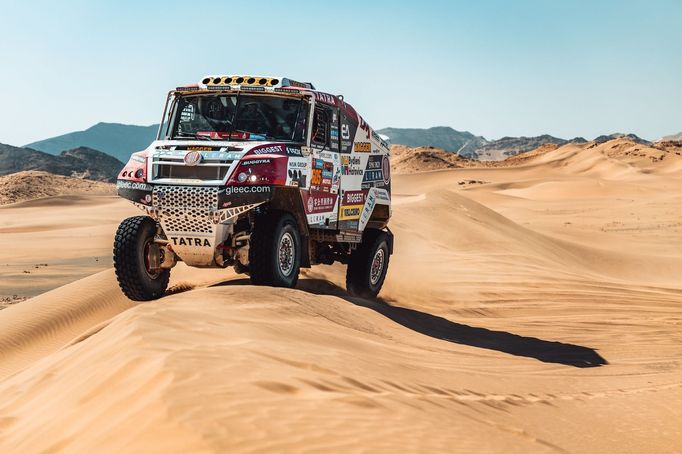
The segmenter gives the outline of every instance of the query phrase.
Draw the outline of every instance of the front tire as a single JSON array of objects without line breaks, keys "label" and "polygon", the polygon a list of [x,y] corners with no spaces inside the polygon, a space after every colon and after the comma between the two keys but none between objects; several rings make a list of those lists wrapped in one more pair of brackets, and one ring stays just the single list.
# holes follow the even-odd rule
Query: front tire
[{"label": "front tire", "polygon": [[249,271],[252,284],[292,288],[296,286],[299,275],[302,249],[300,236],[295,219],[288,213],[271,212],[256,218],[249,244]]},{"label": "front tire", "polygon": [[157,299],[164,295],[169,282],[170,270],[163,270],[153,273],[149,270],[147,254],[149,246],[153,241],[156,233],[156,222],[148,216],[136,216],[123,220],[117,230],[115,238],[113,252],[114,268],[120,288],[127,297],[135,301],[147,301]]},{"label": "front tire", "polygon": [[388,236],[384,231],[373,229],[369,229],[364,232],[362,243],[352,252],[348,265],[346,276],[346,287],[348,292],[352,295],[367,298],[373,298],[377,296],[383,285],[386,275],[389,263],[389,241]]}]

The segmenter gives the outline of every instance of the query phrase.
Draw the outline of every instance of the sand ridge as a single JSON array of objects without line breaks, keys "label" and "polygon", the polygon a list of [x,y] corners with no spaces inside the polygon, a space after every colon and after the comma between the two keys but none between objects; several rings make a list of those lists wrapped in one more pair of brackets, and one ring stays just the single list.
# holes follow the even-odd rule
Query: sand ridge
[{"label": "sand ridge", "polygon": [[12,204],[34,199],[54,196],[84,194],[113,195],[116,187],[110,183],[57,175],[42,171],[23,171],[0,177],[0,205]]},{"label": "sand ridge", "polygon": [[[136,305],[121,296],[110,268],[0,311],[0,451],[7,452],[146,452],[363,451],[444,452],[675,452],[682,443],[682,411],[677,403],[682,397],[682,284],[682,222],[682,177],[675,152],[633,157],[634,146],[611,141],[596,147],[571,145],[539,152],[514,164],[408,174],[395,177],[392,228],[396,236],[395,253],[380,301],[351,298],[343,291],[344,266],[319,266],[303,273],[297,290],[252,287],[244,277],[222,270],[173,269],[173,278],[180,291],[153,303]],[[90,253],[105,255],[105,238],[129,209],[124,201],[93,197],[88,212],[101,231]],[[67,235],[81,239],[85,231],[66,226],[57,208],[46,205],[49,215],[41,222],[25,217],[12,222],[12,229],[41,229],[61,241]],[[18,232],[2,234],[6,241],[40,256],[29,234]],[[65,208],[73,216],[87,217],[78,205]],[[49,281],[55,285],[64,277],[52,276]],[[460,185],[463,180],[483,183]]]}]

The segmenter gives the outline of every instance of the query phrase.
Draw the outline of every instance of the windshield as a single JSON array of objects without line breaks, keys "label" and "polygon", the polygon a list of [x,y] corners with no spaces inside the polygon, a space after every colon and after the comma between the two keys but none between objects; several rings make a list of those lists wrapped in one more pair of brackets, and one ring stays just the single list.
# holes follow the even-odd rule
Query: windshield
[{"label": "windshield", "polygon": [[165,134],[172,138],[181,138],[251,140],[305,141],[306,110],[304,100],[297,98],[269,95],[239,94],[210,94],[182,95],[174,100],[170,120],[170,130]]}]

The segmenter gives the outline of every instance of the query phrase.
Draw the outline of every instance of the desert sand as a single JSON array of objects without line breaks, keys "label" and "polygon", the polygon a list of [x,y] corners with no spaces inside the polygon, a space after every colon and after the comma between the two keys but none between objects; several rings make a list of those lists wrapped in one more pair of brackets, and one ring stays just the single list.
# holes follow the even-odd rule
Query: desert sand
[{"label": "desert sand", "polygon": [[126,202],[109,196],[58,197],[0,207],[0,296],[35,296],[0,310],[0,452],[640,452],[682,452],[682,157],[678,148],[661,150],[618,140],[599,145],[550,147],[498,165],[413,173],[394,176],[394,215],[390,224],[397,240],[386,283],[378,302],[349,297],[343,289],[344,266],[319,266],[304,272],[296,290],[255,287],[229,270],[196,270],[180,265],[172,271],[172,293],[156,302],[135,304],[120,294],[111,266],[111,238],[119,220],[138,211]]},{"label": "desert sand", "polygon": [[0,205],[10,204],[49,197],[71,195],[115,195],[115,188],[114,184],[80,178],[57,175],[42,171],[23,171],[8,175],[0,176]]}]

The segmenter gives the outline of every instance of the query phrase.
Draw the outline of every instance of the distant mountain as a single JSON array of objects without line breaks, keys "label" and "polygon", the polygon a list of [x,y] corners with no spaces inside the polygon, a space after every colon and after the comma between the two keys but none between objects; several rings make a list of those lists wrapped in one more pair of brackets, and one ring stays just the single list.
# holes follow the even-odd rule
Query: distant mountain
[{"label": "distant mountain", "polygon": [[455,130],[449,127],[433,127],[428,129],[387,128],[379,130],[377,132],[388,136],[393,144],[405,145],[409,147],[433,147],[442,149],[466,157],[471,157],[476,158],[476,150],[488,142],[482,137],[473,135],[469,132],[465,132]]},{"label": "distant mountain", "polygon": [[497,140],[489,141],[483,137],[474,135],[468,132],[461,132],[448,127],[436,127],[428,129],[411,129],[387,128],[377,131],[381,134],[388,135],[392,143],[414,148],[421,147],[436,147],[470,159],[489,160],[501,160],[517,154],[533,150],[545,144],[563,145],[567,143],[586,143],[586,139],[579,137],[571,140],[567,140],[547,135],[532,137],[505,137]]},{"label": "distant mountain", "polygon": [[569,143],[588,143],[583,137],[577,137],[571,140],[567,140],[547,135],[532,137],[504,137],[500,139],[489,142],[475,151],[479,160],[499,161],[519,154],[534,150],[543,145],[551,144],[560,146]]},{"label": "distant mountain", "polygon": [[107,154],[113,156],[122,162],[127,162],[131,153],[145,149],[156,137],[158,125],[145,126],[127,125],[115,123],[99,123],[83,131],[74,132],[28,144],[24,147],[56,155],[63,150],[74,149],[80,147],[87,147],[102,151]]},{"label": "distant mountain", "polygon": [[598,137],[593,140],[595,143],[599,144],[615,139],[626,139],[632,142],[641,144],[650,145],[651,142],[641,138],[634,134],[615,133],[608,135],[602,135]]},{"label": "distant mountain", "polygon": [[32,149],[0,144],[0,176],[18,172],[31,170],[44,171],[59,175],[70,176],[93,180],[114,182],[118,173],[124,165],[122,162],[105,153],[85,147],[81,147],[64,151],[56,156]]},{"label": "distant mountain", "polygon": [[667,136],[665,136],[657,140],[657,142],[666,141],[682,141],[682,132],[679,133]]},{"label": "distant mountain", "polygon": [[[587,143],[581,136],[568,140],[548,135],[543,135],[532,137],[506,137],[490,141],[481,136],[477,136],[467,131],[458,131],[450,127],[440,126],[426,129],[410,128],[384,128],[376,132],[389,136],[393,144],[414,148],[423,147],[435,147],[469,159],[488,160],[495,161],[530,151],[547,144],[562,145],[569,143]],[[158,125],[145,126],[127,125],[115,123],[99,123],[86,130],[67,134],[32,143],[25,147],[56,155],[67,149],[71,150],[83,147],[99,150],[126,163],[131,153],[145,149],[156,137]],[[633,134],[616,134],[598,136],[594,141],[599,144],[616,138],[624,138],[643,145],[651,143]],[[660,140],[682,140],[682,133]]]}]

